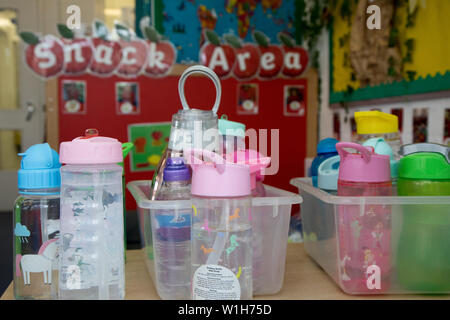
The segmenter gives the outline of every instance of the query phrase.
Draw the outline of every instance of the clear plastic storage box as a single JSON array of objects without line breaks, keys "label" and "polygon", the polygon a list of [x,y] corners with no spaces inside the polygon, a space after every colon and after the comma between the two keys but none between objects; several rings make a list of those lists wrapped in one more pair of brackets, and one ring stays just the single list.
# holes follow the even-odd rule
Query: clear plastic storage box
[{"label": "clear plastic storage box", "polygon": [[[290,183],[298,188],[303,200],[301,211],[305,250],[328,274],[340,287],[347,294],[441,294],[450,293],[450,196],[431,196],[349,197],[337,196],[312,186],[311,178],[293,178]],[[372,225],[373,230],[365,235],[371,242],[365,241],[363,246],[357,241],[362,238],[361,224]],[[389,214],[385,222],[378,222],[374,212],[379,212],[380,208]],[[360,251],[360,256],[353,254],[354,262],[347,253],[349,238],[351,247]],[[388,233],[389,243],[378,243],[382,232]],[[344,221],[350,221],[344,215],[352,212],[352,221],[349,226],[343,225]],[[346,246],[341,245],[346,240]]]},{"label": "clear plastic storage box", "polygon": [[[266,192],[266,196],[252,198],[251,217],[252,221],[253,271],[253,295],[267,295],[274,294],[280,291],[283,285],[290,218],[292,205],[301,203],[302,199],[299,195],[270,186],[264,185]],[[163,299],[190,299],[190,277],[188,280],[183,274],[176,272],[186,269],[182,266],[190,265],[190,257],[181,243],[176,247],[169,250],[161,251],[156,244],[159,240],[157,229],[161,222],[154,218],[162,212],[173,214],[172,221],[176,221],[187,214],[192,214],[192,204],[190,200],[163,201],[149,201],[150,181],[133,181],[128,183],[127,187],[134,197],[138,206],[138,212],[141,236],[145,250],[145,258],[146,264],[159,296]],[[179,286],[175,289],[167,286],[167,279],[175,279]],[[164,259],[173,267],[169,270],[161,264]],[[186,221],[186,217],[179,220]]]}]

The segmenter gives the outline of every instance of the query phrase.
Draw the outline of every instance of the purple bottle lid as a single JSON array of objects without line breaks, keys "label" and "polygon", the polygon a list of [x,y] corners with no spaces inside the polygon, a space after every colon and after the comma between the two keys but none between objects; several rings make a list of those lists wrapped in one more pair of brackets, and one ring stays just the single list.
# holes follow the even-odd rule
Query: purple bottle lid
[{"label": "purple bottle lid", "polygon": [[185,165],[184,160],[183,158],[177,157],[175,158],[169,158],[167,161],[166,166],[164,170],[164,181],[183,181],[190,180],[191,175],[190,174],[189,168]]}]

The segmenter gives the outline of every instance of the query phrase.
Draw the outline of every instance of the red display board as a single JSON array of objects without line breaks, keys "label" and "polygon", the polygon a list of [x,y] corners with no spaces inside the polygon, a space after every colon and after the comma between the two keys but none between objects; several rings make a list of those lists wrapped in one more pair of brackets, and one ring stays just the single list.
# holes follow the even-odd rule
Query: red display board
[{"label": "red display board", "polygon": [[[178,76],[168,76],[157,80],[143,76],[131,80],[117,77],[100,78],[87,74],[75,77],[62,76],[58,78],[59,120],[59,142],[67,141],[82,135],[87,128],[97,128],[102,136],[114,137],[123,142],[128,141],[128,125],[140,123],[157,122],[170,122],[173,114],[182,108],[178,93]],[[266,129],[269,142],[267,153],[271,157],[270,132],[274,129],[279,129],[279,169],[276,175],[266,177],[264,182],[270,185],[295,192],[298,190],[289,184],[290,178],[304,176],[304,159],[306,155],[307,83],[306,79],[285,79],[281,78],[265,81],[257,79],[241,82],[233,78],[222,80],[222,97],[218,115],[226,114],[229,120],[245,123],[247,128]],[[185,90],[188,103],[192,108],[207,109],[211,108],[215,98],[214,85],[205,77],[190,77],[186,82]],[[133,82],[138,84],[139,113],[121,114],[117,111],[116,99],[116,82]],[[257,114],[243,110],[238,103],[239,91],[243,83],[255,84],[257,88]],[[74,83],[84,87],[83,104],[66,107],[68,93],[67,84]],[[154,172],[131,172],[128,157],[125,162],[126,181],[139,180],[151,180]],[[290,98],[291,87],[295,94],[301,92],[302,108],[286,109]],[[136,209],[136,204],[128,190],[126,197],[127,210]]]}]

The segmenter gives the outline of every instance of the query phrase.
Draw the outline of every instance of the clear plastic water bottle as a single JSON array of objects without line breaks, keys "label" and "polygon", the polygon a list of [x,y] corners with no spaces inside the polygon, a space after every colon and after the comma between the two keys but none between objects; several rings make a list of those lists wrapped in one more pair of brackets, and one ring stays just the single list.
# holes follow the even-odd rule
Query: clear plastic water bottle
[{"label": "clear plastic water bottle", "polygon": [[[275,226],[273,222],[273,216],[272,208],[268,206],[259,206],[250,208],[250,214],[252,226],[252,240],[253,256],[252,260],[253,294],[266,294],[265,289],[272,286],[266,284],[273,279],[268,279],[272,273],[272,263],[264,263],[266,257],[272,254],[268,249],[269,245],[265,246],[264,239],[264,234],[273,230]],[[261,170],[265,168],[270,164],[271,158],[265,157],[256,150],[246,149],[248,150],[239,150],[227,155],[227,161],[243,165],[248,165],[250,170],[250,179],[251,193],[252,197],[266,197],[266,191],[262,182],[264,178]]]},{"label": "clear plastic water bottle", "polygon": [[251,299],[253,295],[252,278],[252,224],[250,218],[251,199],[250,178],[250,171],[248,166],[225,162],[219,155],[204,152],[203,157],[208,156],[213,162],[202,162],[196,159],[195,163],[190,163],[193,171],[191,191],[194,210],[193,216],[191,249],[192,277],[192,299],[197,300],[226,300]]},{"label": "clear plastic water bottle", "polygon": [[392,148],[394,160],[398,161],[400,157],[399,151],[402,144],[401,137],[399,131],[398,117],[395,115],[375,110],[371,111],[362,111],[354,113],[357,130],[356,142],[362,144],[366,141],[372,138],[383,138],[390,146]]},{"label": "clear plastic water bottle", "polygon": [[[339,206],[338,218],[340,275],[341,286],[348,292],[355,294],[360,293],[378,293],[387,291],[390,287],[391,267],[391,210],[390,206],[379,204],[365,204],[362,198],[361,205],[344,204]],[[390,156],[375,154],[372,147],[365,147],[357,143],[341,142],[336,145],[340,158],[338,186],[338,196],[353,197],[392,196],[392,189],[390,165]],[[356,150],[360,153],[351,153],[345,150],[347,148]]]},{"label": "clear plastic water bottle", "polygon": [[97,129],[88,129],[85,136],[76,138],[70,142],[62,142],[60,148],[60,160],[64,165],[61,169],[61,225],[59,291],[59,299],[123,299],[125,294],[124,263],[122,173],[122,168],[117,164],[123,161],[121,142],[111,138],[98,136]]},{"label": "clear plastic water bottle", "polygon": [[[155,200],[163,182],[164,169],[168,158],[183,157],[183,150],[197,148],[212,151],[217,151],[219,147],[218,122],[217,115],[221,97],[221,88],[220,81],[216,74],[210,69],[204,66],[196,65],[186,69],[180,78],[178,86],[179,94],[183,109],[178,111],[178,113],[173,115],[172,120],[171,131],[167,149],[165,151],[155,171],[152,182],[150,193],[151,200]],[[212,110],[208,110],[190,109],[187,103],[184,92],[184,84],[188,76],[197,73],[205,75],[214,82],[216,90],[216,99]]]},{"label": "clear plastic water bottle", "polygon": [[21,168],[18,172],[18,181],[19,195],[14,206],[14,293],[16,299],[56,299],[58,287],[58,261],[57,257],[58,251],[60,204],[60,167],[58,154],[46,143],[32,146],[19,155],[23,157],[21,164]]},{"label": "clear plastic water bottle", "polygon": [[[152,212],[152,224],[154,241],[157,285],[158,294],[164,299],[190,299],[190,278],[191,274],[190,265],[190,258],[191,220],[192,210],[181,212],[176,209],[160,209]],[[168,158],[166,166],[164,170],[164,182],[158,194],[157,200],[188,200],[191,198],[190,193],[190,172],[188,167],[184,163],[183,158]]]}]

